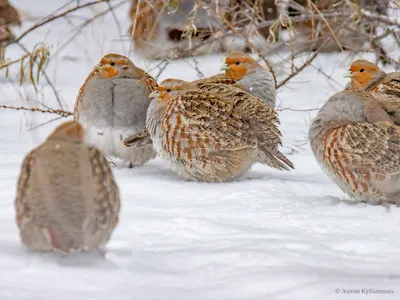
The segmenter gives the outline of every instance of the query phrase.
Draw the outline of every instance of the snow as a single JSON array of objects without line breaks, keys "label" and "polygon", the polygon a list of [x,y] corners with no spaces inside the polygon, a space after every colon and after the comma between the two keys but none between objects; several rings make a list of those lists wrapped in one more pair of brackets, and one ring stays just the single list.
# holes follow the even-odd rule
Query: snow
[{"label": "snow", "polygon": [[[242,300],[287,299],[364,299],[369,291],[368,299],[400,299],[400,208],[393,206],[387,208],[351,202],[322,172],[313,157],[306,139],[308,124],[317,111],[280,111],[281,127],[284,137],[283,150],[294,163],[297,170],[287,172],[276,171],[258,164],[239,181],[220,184],[186,182],[174,175],[163,161],[156,159],[141,167],[131,169],[121,166],[113,168],[121,193],[122,205],[120,221],[104,253],[76,254],[66,257],[51,253],[43,254],[30,252],[20,245],[14,210],[15,187],[21,163],[27,152],[40,143],[61,120],[30,130],[54,116],[0,109],[0,220],[2,224],[0,239],[0,300],[28,299],[32,300],[55,299],[101,300],[154,299]],[[128,54],[129,41],[118,39],[119,34],[112,17],[108,15],[81,31],[73,42],[60,50],[48,67],[47,72],[70,111],[81,85],[93,66],[103,54],[113,51]],[[302,109],[317,108],[347,83],[342,74],[354,57],[343,54],[321,54],[311,66],[278,92],[282,108]],[[74,15],[79,17],[58,20],[33,32],[21,41],[29,50],[40,41],[52,46],[51,53],[55,53],[75,32],[83,17],[100,12],[105,6],[101,4]],[[0,78],[0,105],[33,105],[27,100],[36,97],[47,105],[55,106],[54,95],[42,79],[38,96],[28,83],[19,88],[16,76],[18,68],[10,69],[10,79]],[[67,2],[59,0],[36,0],[33,6],[31,0],[12,1],[29,17],[43,17]],[[190,80],[197,78],[193,60],[186,59],[170,63],[159,79],[174,77]],[[211,55],[197,58],[201,71],[207,76],[217,73],[221,62],[221,55]],[[156,62],[149,62],[135,54],[130,54],[135,63],[156,75]],[[126,29],[128,5],[115,10]],[[6,52],[9,58],[18,58],[21,52],[17,45]],[[23,27],[15,30],[18,35],[35,22],[26,21]],[[318,68],[339,83],[328,81]],[[390,291],[385,294],[372,293],[369,289]],[[284,77],[288,70],[280,67],[280,78]],[[372,58],[364,54],[356,57]]]}]

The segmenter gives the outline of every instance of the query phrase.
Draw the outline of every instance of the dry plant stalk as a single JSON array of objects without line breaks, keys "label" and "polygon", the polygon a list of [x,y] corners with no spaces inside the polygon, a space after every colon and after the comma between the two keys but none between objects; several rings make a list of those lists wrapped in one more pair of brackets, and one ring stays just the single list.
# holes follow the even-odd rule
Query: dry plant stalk
[{"label": "dry plant stalk", "polygon": [[45,68],[48,62],[49,54],[49,48],[46,46],[38,44],[33,51],[24,55],[18,59],[11,61],[7,61],[1,64],[0,65],[0,70],[5,68],[5,77],[8,78],[9,74],[9,70],[10,66],[18,63],[20,64],[19,71],[19,75],[20,79],[19,82],[21,86],[28,76],[30,82],[33,86],[36,92],[37,90],[37,84],[39,80],[40,75]]},{"label": "dry plant stalk", "polygon": [[68,117],[73,115],[73,113],[71,112],[59,109],[47,108],[49,109],[31,108],[22,106],[18,107],[5,105],[0,105],[0,108],[16,110],[23,110],[27,111],[36,112],[47,113],[60,115],[62,117]]}]

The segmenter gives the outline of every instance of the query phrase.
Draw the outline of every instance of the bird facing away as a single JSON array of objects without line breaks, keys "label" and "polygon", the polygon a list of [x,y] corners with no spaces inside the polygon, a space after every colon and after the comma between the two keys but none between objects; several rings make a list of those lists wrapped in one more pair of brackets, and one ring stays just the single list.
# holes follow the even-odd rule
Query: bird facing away
[{"label": "bird facing away", "polygon": [[[143,140],[149,140],[146,135],[150,135],[158,155],[169,163],[173,171],[185,179],[196,181],[219,182],[230,181],[241,176],[256,162],[264,163],[279,170],[293,168],[293,164],[277,149],[281,143],[281,135],[277,126],[279,122],[275,111],[259,99],[233,86],[223,85],[219,86],[215,84],[202,90],[190,83],[175,79],[169,79],[163,81],[151,96],[155,97],[152,101],[148,111],[146,123],[147,131],[124,140],[127,146],[141,146]],[[222,93],[220,97],[217,93],[218,87]]]},{"label": "bird facing away", "polygon": [[106,54],[90,74],[81,88],[75,104],[74,118],[82,124],[87,132],[87,139],[89,143],[96,146],[107,155],[114,156],[131,163],[131,166],[140,166],[155,156],[155,152],[151,146],[129,149],[123,145],[122,140],[126,137],[141,131],[145,126],[146,115],[150,100],[149,95],[157,86],[156,81],[143,70],[137,67],[126,57],[116,54]]},{"label": "bird facing away", "polygon": [[309,131],[309,137],[313,153],[317,161],[325,173],[346,193],[354,200],[377,204],[400,203],[400,127],[394,125],[390,117],[374,98],[366,92],[349,88],[334,95],[324,104],[311,124]]},{"label": "bird facing away", "polygon": [[56,251],[66,253],[73,251],[89,251],[103,246],[108,240],[118,221],[118,215],[120,208],[119,192],[111,170],[105,157],[97,148],[86,145],[84,141],[84,129],[78,122],[70,121],[62,124],[49,136],[45,142],[30,152],[24,159],[19,177],[15,202],[17,223],[22,243],[29,248],[40,251]]},{"label": "bird facing away", "polygon": [[400,72],[386,73],[373,63],[366,60],[361,60],[361,59],[353,62],[345,76],[351,78],[351,81],[349,85],[355,89],[365,91],[372,94],[374,97],[391,117],[394,122],[398,125],[400,125]]},{"label": "bird facing away", "polygon": [[226,55],[224,65],[221,69],[225,70],[225,75],[230,79],[235,81],[237,86],[257,97],[262,100],[272,108],[275,108],[276,102],[276,91],[273,76],[271,72],[263,67],[256,61],[247,54],[240,52],[231,52]]}]

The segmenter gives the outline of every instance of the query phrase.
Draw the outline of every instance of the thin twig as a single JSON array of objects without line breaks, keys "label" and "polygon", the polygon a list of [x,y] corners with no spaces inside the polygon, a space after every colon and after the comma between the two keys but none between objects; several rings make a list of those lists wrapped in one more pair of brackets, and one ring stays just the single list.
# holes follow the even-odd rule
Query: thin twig
[{"label": "thin twig", "polygon": [[[65,42],[58,48],[52,56],[52,57],[57,55],[60,51],[79,35],[83,29],[91,23],[93,22],[100,17],[101,17],[110,12],[110,8],[106,10],[101,12],[95,15],[90,19],[81,24],[75,33]],[[114,9],[119,7],[127,2],[127,0],[115,4],[112,8]]]},{"label": "thin twig", "polygon": [[343,89],[345,87],[341,84],[330,75],[323,71],[322,68],[314,66],[315,65],[311,64],[309,65],[318,71],[318,73],[320,73],[325,77],[329,80],[327,81],[331,81],[337,85],[341,88]]},{"label": "thin twig", "polygon": [[200,78],[201,80],[201,78],[205,78],[205,76],[203,72],[199,69],[199,64],[198,62],[194,56],[192,56],[192,58],[194,62],[194,68],[198,74]]},{"label": "thin twig", "polygon": [[[120,37],[123,36],[122,29],[122,27],[116,14],[113,7],[111,5],[109,1],[106,1],[107,4],[109,9],[110,10],[115,23]],[[124,43],[122,43],[122,48],[124,53],[126,53],[124,45]]]},{"label": "thin twig", "polygon": [[21,34],[20,33],[19,37],[12,40],[5,44],[5,46],[11,45],[12,44],[17,43],[22,39],[28,34],[40,27],[57,19],[63,17],[68,14],[73,12],[90,6],[95,5],[101,3],[108,2],[111,0],[97,0],[90,2],[80,5],[74,7],[70,9],[59,14],[53,16],[44,20],[29,28]]},{"label": "thin twig", "polygon": [[159,71],[156,75],[155,77],[154,75],[154,77],[157,82],[159,78],[163,72],[169,64],[169,61],[163,61],[165,62],[163,66],[162,67],[160,63],[159,67],[158,65]]},{"label": "thin twig", "polygon": [[68,117],[73,115],[73,113],[71,112],[59,109],[50,109],[30,108],[25,107],[21,106],[20,107],[4,105],[0,105],[0,108],[16,110],[21,110],[28,111],[45,113],[56,114],[60,115],[62,117]]},{"label": "thin twig", "polygon": [[64,116],[61,116],[54,118],[43,123],[37,125],[28,129],[28,131],[31,131],[43,126],[44,126],[50,123],[54,122],[63,118],[64,118]]},{"label": "thin twig", "polygon": [[33,52],[29,52],[24,55],[21,57],[15,60],[7,62],[0,64],[0,69],[6,68],[10,67],[10,66],[23,61],[27,58],[37,54],[38,53],[44,49],[46,47],[40,47]]},{"label": "thin twig", "polygon": [[[65,106],[66,106],[62,99],[59,95],[56,89],[44,69],[41,69],[40,71],[48,84],[52,90],[61,109]],[[24,51],[28,54],[29,53],[30,53],[25,46],[24,46],[19,42],[17,42],[17,45]]]},{"label": "thin twig", "polygon": [[327,20],[323,15],[316,5],[310,0],[309,1],[309,5],[313,6],[313,7],[321,17],[324,22],[334,38],[336,42],[340,48],[341,51],[345,50],[343,48],[343,47],[335,33],[330,25],[330,24]]},{"label": "thin twig", "polygon": [[315,52],[315,53],[306,60],[300,67],[296,67],[296,70],[290,74],[283,80],[278,84],[277,85],[276,89],[278,89],[284,85],[290,80],[297,75],[304,69],[312,63],[319,54],[320,53],[320,49],[327,43],[327,39]]}]

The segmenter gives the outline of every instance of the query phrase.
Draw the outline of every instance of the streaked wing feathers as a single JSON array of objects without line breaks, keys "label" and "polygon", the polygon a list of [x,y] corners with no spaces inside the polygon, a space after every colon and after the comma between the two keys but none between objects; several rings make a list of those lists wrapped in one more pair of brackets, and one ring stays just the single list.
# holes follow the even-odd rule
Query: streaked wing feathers
[{"label": "streaked wing feathers", "polygon": [[118,214],[120,207],[120,200],[119,191],[114,179],[112,172],[104,155],[95,147],[89,147],[90,162],[91,164],[93,177],[95,182],[96,191],[95,198],[95,212],[97,225],[101,228],[106,228],[110,226],[115,226],[118,218]]},{"label": "streaked wing feathers", "polygon": [[331,134],[331,139],[329,143],[331,149],[327,150],[327,144],[324,144],[332,164],[341,169],[357,167],[357,173],[362,176],[379,180],[395,175],[400,174],[400,128],[396,126],[389,126],[381,124],[357,123],[342,126],[333,130]]}]

